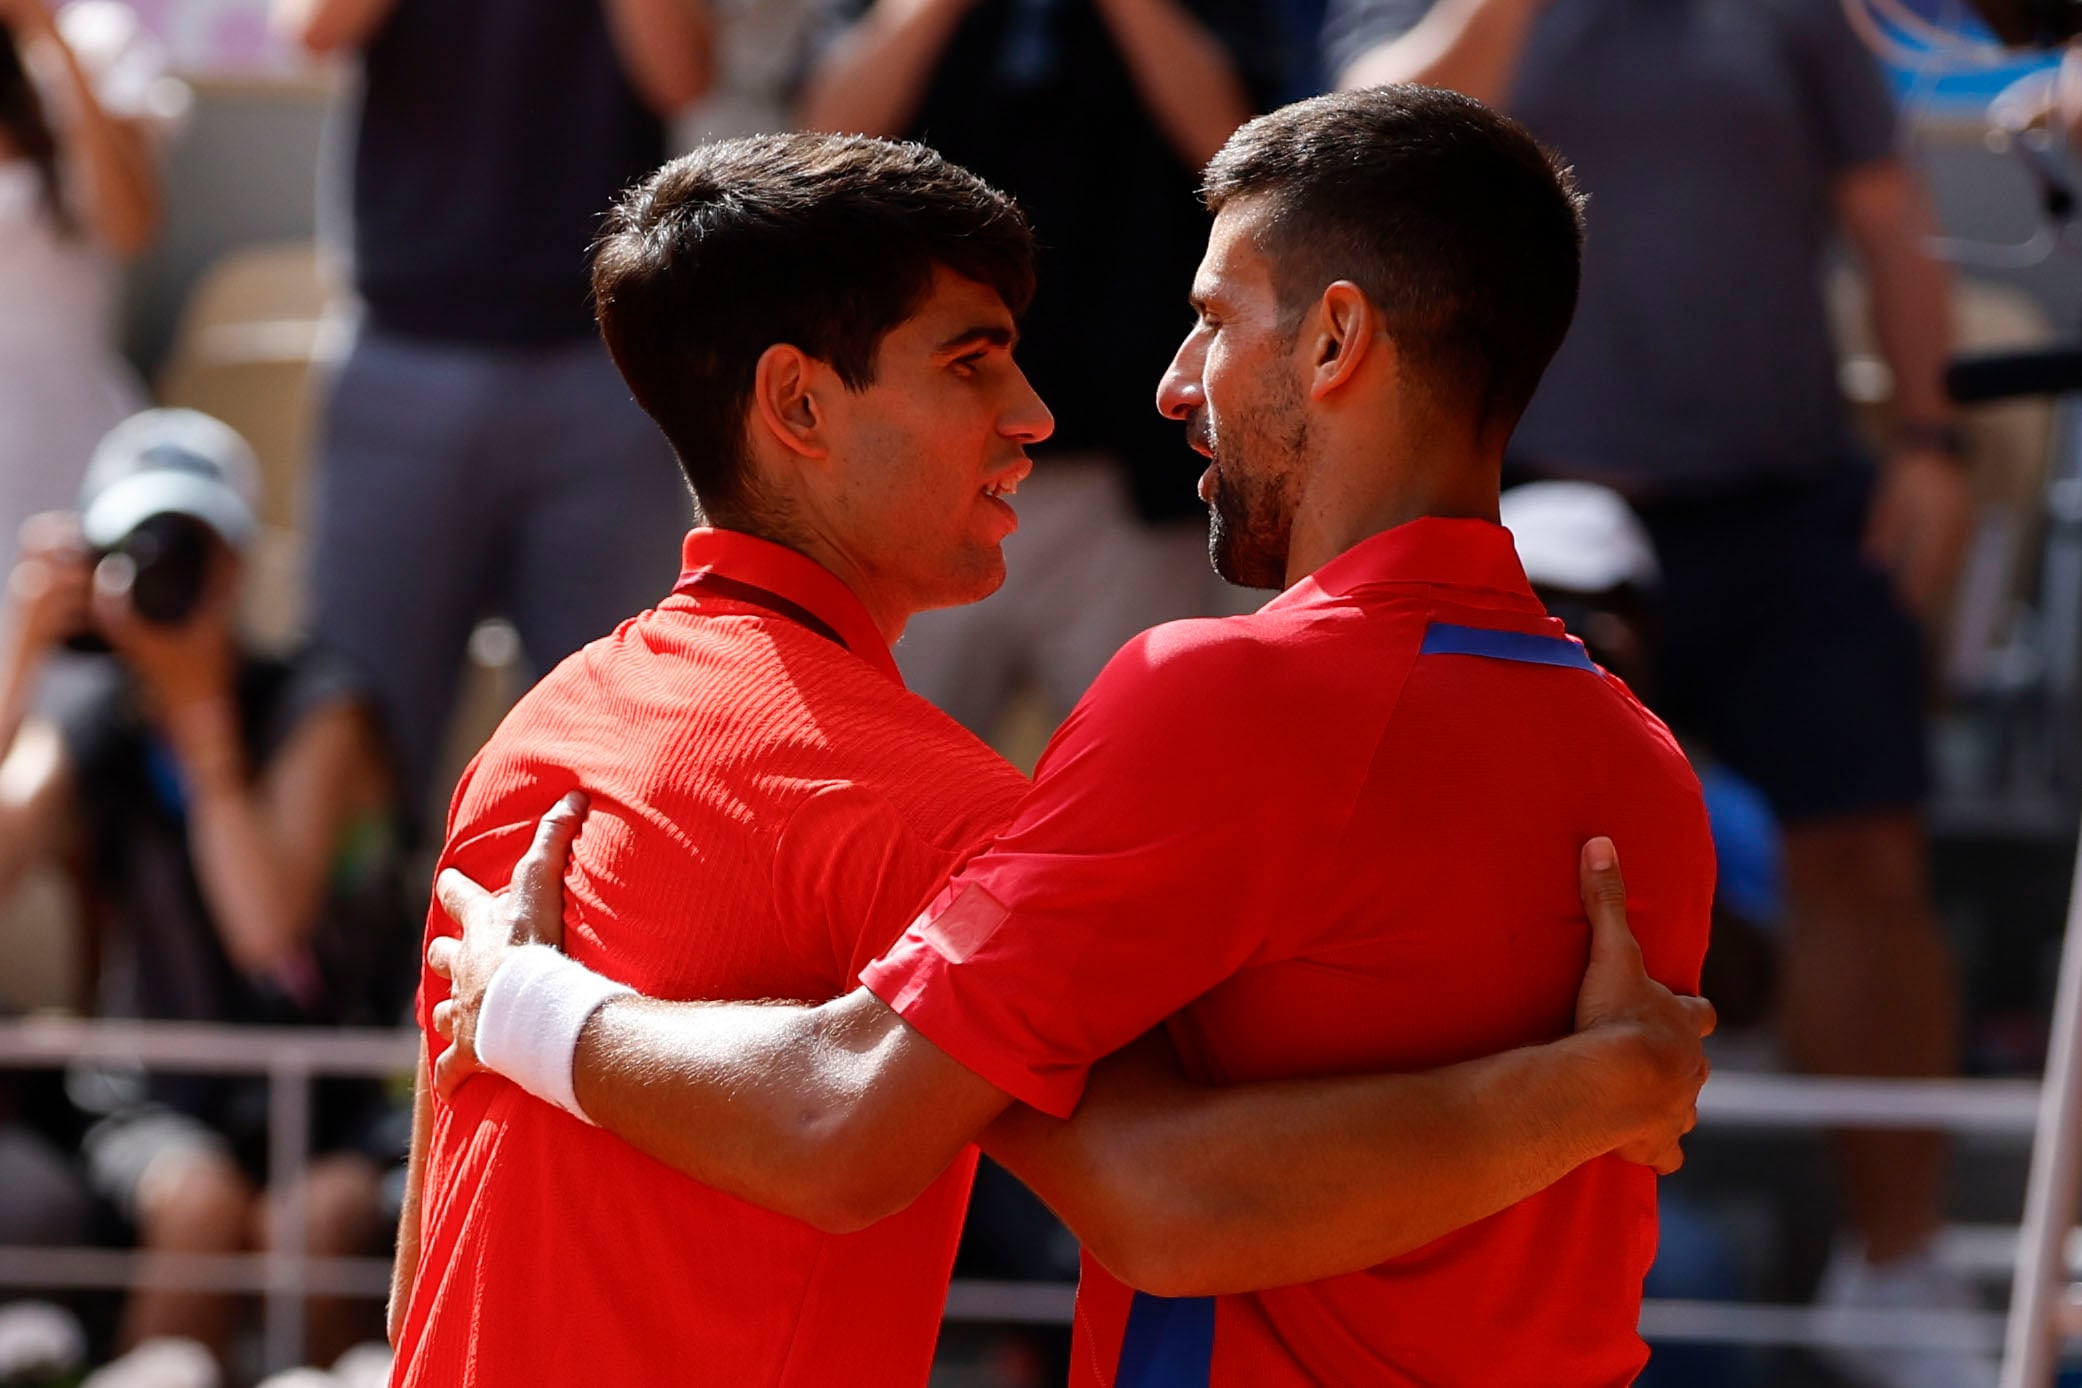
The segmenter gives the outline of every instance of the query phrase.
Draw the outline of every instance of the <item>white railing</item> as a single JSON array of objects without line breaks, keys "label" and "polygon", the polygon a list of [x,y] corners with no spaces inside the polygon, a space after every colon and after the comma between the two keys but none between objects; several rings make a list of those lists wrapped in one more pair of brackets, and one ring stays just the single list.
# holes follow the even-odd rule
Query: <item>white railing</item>
[{"label": "white railing", "polygon": [[[402,1076],[416,1063],[417,1036],[405,1031],[279,1029],[170,1023],[34,1019],[0,1025],[0,1069],[53,1068],[84,1060],[190,1073],[264,1074],[270,1082],[269,1170],[297,1172],[307,1163],[312,1081],[319,1076]],[[174,1255],[80,1248],[0,1247],[0,1286],[101,1288],[151,1284],[259,1295],[263,1304],[264,1353],[270,1370],[302,1362],[304,1298],[312,1294],[381,1297],[388,1288],[389,1263],[381,1258],[321,1258],[304,1253],[304,1223],[297,1182],[275,1179],[268,1188],[282,1236],[268,1252],[242,1255]],[[2040,1087],[2028,1081],[1864,1080],[1748,1074],[1718,1072],[1700,1097],[1701,1128],[1801,1130],[1845,1126],[1944,1130],[2028,1142],[2039,1114]],[[1770,1345],[1840,1346],[1871,1345],[1992,1348],[2002,1342],[2001,1314],[1862,1311],[1751,1303],[1652,1301],[1643,1306],[1642,1332],[1654,1340]],[[946,1315],[955,1322],[1066,1324],[1070,1319],[1075,1289],[1062,1284],[959,1280],[951,1286]]]}]

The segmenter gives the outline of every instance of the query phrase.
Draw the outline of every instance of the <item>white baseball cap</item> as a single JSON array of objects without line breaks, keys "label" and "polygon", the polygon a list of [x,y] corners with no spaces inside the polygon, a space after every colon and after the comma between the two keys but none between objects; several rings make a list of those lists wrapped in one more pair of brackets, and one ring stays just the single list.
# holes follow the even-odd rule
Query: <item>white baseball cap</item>
[{"label": "white baseball cap", "polygon": [[1624,585],[1650,589],[1660,582],[1660,570],[1650,538],[1638,517],[1618,493],[1597,484],[1573,481],[1542,481],[1519,486],[1501,494],[1500,521],[1511,533],[1526,576],[1533,585],[1587,594],[1606,592]]},{"label": "white baseball cap", "polygon": [[92,455],[80,494],[81,534],[96,549],[111,548],[152,515],[186,514],[206,524],[235,549],[242,548],[255,531],[259,468],[253,450],[237,432],[213,417],[190,409],[151,409],[129,417],[104,436]]}]

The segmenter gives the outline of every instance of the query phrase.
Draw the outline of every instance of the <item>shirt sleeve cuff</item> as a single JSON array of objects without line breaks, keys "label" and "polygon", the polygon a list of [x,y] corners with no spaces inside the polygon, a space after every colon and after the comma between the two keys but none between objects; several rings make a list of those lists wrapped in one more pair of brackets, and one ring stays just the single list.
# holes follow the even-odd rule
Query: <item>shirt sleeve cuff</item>
[{"label": "shirt sleeve cuff", "polygon": [[979,984],[960,978],[960,966],[937,950],[915,926],[860,975],[861,984],[931,1042],[967,1068],[1018,1101],[1058,1118],[1069,1118],[1082,1097],[1087,1071],[1082,1067],[1036,1064],[1021,1052],[1024,1048],[1004,1037],[999,1007],[977,1005],[968,995],[979,991]]}]

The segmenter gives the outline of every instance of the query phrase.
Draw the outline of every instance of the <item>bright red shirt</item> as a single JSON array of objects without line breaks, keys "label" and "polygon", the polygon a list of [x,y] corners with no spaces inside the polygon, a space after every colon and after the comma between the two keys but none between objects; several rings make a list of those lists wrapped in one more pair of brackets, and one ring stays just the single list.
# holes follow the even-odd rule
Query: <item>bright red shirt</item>
[{"label": "bright red shirt", "polygon": [[[1600,832],[1616,839],[1627,875],[1631,919],[1654,977],[1694,992],[1707,935],[1714,862],[1697,781],[1667,730],[1541,611],[1502,528],[1478,521],[1426,519],[1368,538],[1251,616],[1162,626],[1131,643],[1109,666],[1052,743],[1008,832],[957,877],[863,981],[936,1044],[1019,1099],[1060,1116],[1073,1110],[1091,1063],[1165,1019],[1190,1072],[1213,1083],[1427,1068],[1566,1035],[1589,944],[1576,886],[1579,845]],[[1250,1295],[1168,1300],[1130,1292],[1088,1259],[1079,1299],[1073,1383],[1121,1388],[1270,1388],[1288,1384],[1602,1388],[1629,1383],[1646,1358],[1635,1324],[1655,1240],[1655,1180],[1649,1169],[1604,1157],[1509,1210],[1361,1274]]]},{"label": "bright red shirt", "polygon": [[[1001,827],[1026,782],[953,721],[907,690],[867,611],[836,578],[803,556],[742,535],[696,530],[684,547],[692,584],[563,663],[520,702],[466,773],[453,803],[443,860],[484,882],[505,882],[543,812],[574,786],[591,795],[566,882],[566,942],[572,956],[655,997],[823,1000],[843,993],[955,868]],[[689,1384],[920,1387],[927,1376],[975,1158],[959,1161],[909,1209],[855,1235],[832,1236],[699,1185],[493,1075],[466,1082],[452,1105],[438,1100],[422,1199],[422,1252],[392,1382],[432,1388]],[[422,1027],[447,987],[429,972],[420,999]],[[428,932],[453,930],[436,907]]]}]

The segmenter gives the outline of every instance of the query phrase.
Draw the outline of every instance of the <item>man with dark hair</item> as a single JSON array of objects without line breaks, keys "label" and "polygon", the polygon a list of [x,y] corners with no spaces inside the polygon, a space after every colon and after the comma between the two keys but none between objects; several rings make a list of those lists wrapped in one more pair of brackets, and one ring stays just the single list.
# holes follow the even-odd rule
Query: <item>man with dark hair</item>
[{"label": "man with dark hair", "polygon": [[[1917,173],[1897,150],[1897,112],[1882,69],[1832,0],[1332,0],[1327,65],[1344,86],[1406,80],[1455,89],[1508,110],[1574,164],[1597,212],[1581,312],[1509,451],[1515,478],[1592,480],[1621,490],[1647,525],[1663,569],[1654,705],[1765,794],[1783,826],[1788,909],[1779,1029],[1789,1060],[1816,1073],[1902,1076],[1957,1072],[1959,999],[1952,954],[1933,907],[1925,830],[1927,665],[1917,619],[1939,613],[1972,519],[1955,412],[1940,379],[1951,339],[1946,268],[1928,249],[1929,211]],[[1849,1131],[1836,1136],[1847,1224],[1819,1295],[1834,1304],[1880,1308],[1978,1306],[1972,1287],[1934,1254],[1944,1212],[1945,1140],[1937,1132]],[[1856,438],[1841,392],[1823,285],[1846,249],[1869,286],[1873,331],[1892,380],[1893,439],[1877,461]],[[1994,1383],[1994,1365],[1960,1352],[1874,1345],[1826,1351],[1838,1369],[1873,1388],[1967,1388]]]},{"label": "man with dark hair", "polygon": [[1022,320],[1021,363],[1059,420],[1021,493],[1022,530],[1006,544],[1009,581],[985,603],[920,615],[896,653],[909,685],[986,739],[997,737],[1016,699],[1036,693],[1047,725],[1058,722],[1127,639],[1158,622],[1228,610],[1238,597],[1209,576],[1195,501],[1174,477],[1176,438],[1147,406],[1145,375],[1174,345],[1183,324],[1176,288],[1190,276],[1204,235],[1194,178],[1225,138],[1278,94],[1287,62],[1271,0],[830,0],[828,26],[806,71],[797,115],[808,128],[920,139],[1014,196],[1042,233],[1037,262],[1046,292]]},{"label": "man with dark hair", "polygon": [[[1463,97],[1406,87],[1307,101],[1244,126],[1207,171],[1216,218],[1191,297],[1199,319],[1159,387],[1158,404],[1211,460],[1199,490],[1214,506],[1217,567],[1287,591],[1253,616],[1165,625],[1128,644],[1065,724],[1005,831],[963,868],[848,995],[813,1009],[637,1000],[550,949],[508,949],[509,937],[553,938],[596,911],[584,874],[561,912],[554,859],[574,817],[546,820],[544,853],[505,907],[447,871],[441,899],[467,920],[467,949],[437,937],[429,961],[457,981],[431,1020],[456,1042],[437,1070],[446,1090],[484,1061],[698,1180],[770,1208],[852,1223],[901,1208],[981,1135],[1075,1115],[1058,1142],[1119,1101],[1086,1088],[1094,1063],[1165,1022],[1190,1076],[1226,1097],[1251,1096],[1250,1082],[1445,1065],[1566,1033],[1587,943],[1564,871],[1585,836],[1606,826],[1627,846],[1649,973],[1688,989],[1704,949],[1713,870],[1697,783],[1666,731],[1541,612],[1496,521],[1499,460],[1518,410],[1566,326],[1573,299],[1580,207],[1567,178],[1516,125]],[[1365,1198],[1306,1142],[1244,1206],[1316,1192],[1326,1204],[1285,1212],[1286,1244],[1217,1213],[1174,1224],[1172,1262],[1090,1240],[1078,1318],[1077,1383],[1360,1383],[1607,1385],[1629,1380],[1646,1355],[1634,1327],[1655,1230],[1653,1173],[1610,1156],[1425,1247],[1378,1240]],[[611,789],[578,841],[578,862],[628,841]],[[1415,1199],[1448,1199],[1455,1176],[1410,1173],[1374,1184]],[[1248,1135],[1269,1148],[1310,1126],[1283,1118]],[[1047,1172],[1015,1147],[1007,1163],[1054,1199]],[[684,890],[674,909],[714,920],[720,911]]]}]

